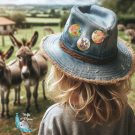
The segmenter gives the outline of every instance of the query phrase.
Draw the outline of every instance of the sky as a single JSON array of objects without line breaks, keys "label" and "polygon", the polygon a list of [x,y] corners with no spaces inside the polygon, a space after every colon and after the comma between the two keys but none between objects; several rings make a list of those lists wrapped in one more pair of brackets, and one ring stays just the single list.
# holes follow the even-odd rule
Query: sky
[{"label": "sky", "polygon": [[75,3],[82,4],[87,4],[94,3],[98,0],[0,0],[0,4],[18,4],[16,5],[25,4],[44,4],[48,5],[51,4],[49,5],[56,4],[66,4],[64,5],[69,4],[77,4]]}]

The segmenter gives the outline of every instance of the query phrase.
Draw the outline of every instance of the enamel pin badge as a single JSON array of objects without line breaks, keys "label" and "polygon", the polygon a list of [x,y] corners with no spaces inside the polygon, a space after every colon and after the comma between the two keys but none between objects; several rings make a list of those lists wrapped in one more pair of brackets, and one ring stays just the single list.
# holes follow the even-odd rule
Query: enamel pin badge
[{"label": "enamel pin badge", "polygon": [[74,24],[70,26],[69,29],[69,34],[73,37],[77,37],[81,35],[81,28],[79,24]]},{"label": "enamel pin badge", "polygon": [[77,42],[77,46],[79,50],[84,51],[88,50],[90,46],[90,42],[89,39],[88,39],[84,37],[80,38]]},{"label": "enamel pin badge", "polygon": [[103,42],[106,36],[106,35],[103,31],[99,30],[97,30],[93,32],[92,35],[92,41],[97,44],[99,44]]}]

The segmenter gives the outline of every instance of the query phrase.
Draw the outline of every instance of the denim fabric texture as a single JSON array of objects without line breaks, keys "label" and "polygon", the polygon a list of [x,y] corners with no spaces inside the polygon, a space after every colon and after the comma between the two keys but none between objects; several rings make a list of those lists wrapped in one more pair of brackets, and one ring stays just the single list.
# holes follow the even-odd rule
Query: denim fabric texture
[{"label": "denim fabric texture", "polygon": [[[47,36],[43,41],[41,47],[48,58],[62,71],[68,75],[72,77],[83,81],[99,83],[114,83],[118,81],[126,79],[132,72],[133,64],[133,55],[131,50],[127,46],[124,42],[118,39],[117,22],[117,18],[116,14],[112,11],[103,7],[96,5],[90,5],[88,6],[74,6],[72,9],[63,31],[61,34],[55,34]],[[90,47],[86,50],[82,51],[77,46],[77,41],[83,37],[88,39],[90,43]],[[101,31],[101,33],[105,34],[103,41],[99,43],[95,43],[92,38],[92,34],[96,31]],[[76,36],[70,34],[69,30],[72,25],[76,25],[80,27],[80,33]],[[82,60],[72,56],[72,52],[84,58]],[[84,61],[85,58],[90,59],[97,61],[97,63],[87,62]],[[63,43],[65,48],[71,53],[65,52],[61,47],[59,43]],[[106,63],[102,63],[102,61],[106,61]]]}]

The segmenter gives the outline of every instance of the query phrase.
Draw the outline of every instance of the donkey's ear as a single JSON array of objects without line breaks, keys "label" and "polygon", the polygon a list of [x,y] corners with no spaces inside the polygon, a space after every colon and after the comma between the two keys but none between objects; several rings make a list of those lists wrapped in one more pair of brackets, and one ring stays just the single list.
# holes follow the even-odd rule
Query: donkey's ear
[{"label": "donkey's ear", "polygon": [[38,32],[36,31],[35,30],[34,34],[29,42],[27,42],[27,46],[30,48],[34,46],[36,44],[38,37]]},{"label": "donkey's ear", "polygon": [[4,53],[4,59],[9,59],[12,55],[14,51],[14,47],[12,45],[8,50],[8,51]]},{"label": "donkey's ear", "polygon": [[0,56],[3,60],[3,52],[4,51],[0,50]]},{"label": "donkey's ear", "polygon": [[17,40],[15,36],[11,33],[9,33],[9,36],[11,41],[13,45],[18,47],[19,49],[22,45],[22,43]]},{"label": "donkey's ear", "polygon": [[1,49],[0,51],[0,56],[4,55],[3,54],[3,51]]}]

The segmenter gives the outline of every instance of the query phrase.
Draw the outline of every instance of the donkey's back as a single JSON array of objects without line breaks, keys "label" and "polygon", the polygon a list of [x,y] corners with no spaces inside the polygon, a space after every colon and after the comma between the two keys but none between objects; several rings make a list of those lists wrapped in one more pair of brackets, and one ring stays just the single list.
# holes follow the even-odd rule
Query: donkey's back
[{"label": "donkey's back", "polygon": [[11,81],[12,87],[20,85],[20,84],[22,81],[21,75],[21,71],[18,60],[14,60],[8,64],[8,68],[10,69],[11,75]]},{"label": "donkey's back", "polygon": [[39,50],[33,57],[35,60],[37,64],[39,71],[39,75],[41,80],[43,77],[45,77],[46,74],[48,69],[47,60],[44,56],[43,54],[42,56],[42,52]]}]

